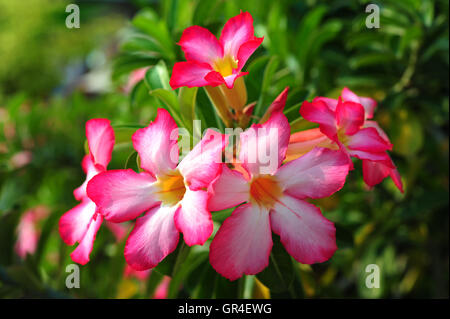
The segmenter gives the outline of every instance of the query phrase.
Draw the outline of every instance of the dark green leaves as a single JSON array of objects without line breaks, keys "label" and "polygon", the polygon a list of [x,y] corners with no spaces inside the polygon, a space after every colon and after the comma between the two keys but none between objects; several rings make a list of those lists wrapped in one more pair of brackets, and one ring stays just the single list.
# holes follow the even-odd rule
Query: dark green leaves
[{"label": "dark green leaves", "polygon": [[272,251],[270,255],[269,266],[260,273],[256,277],[266,286],[270,289],[270,291],[275,293],[290,292],[294,278],[294,267],[290,256],[285,250],[283,246],[280,241],[278,236],[274,235],[273,238],[273,246]]}]

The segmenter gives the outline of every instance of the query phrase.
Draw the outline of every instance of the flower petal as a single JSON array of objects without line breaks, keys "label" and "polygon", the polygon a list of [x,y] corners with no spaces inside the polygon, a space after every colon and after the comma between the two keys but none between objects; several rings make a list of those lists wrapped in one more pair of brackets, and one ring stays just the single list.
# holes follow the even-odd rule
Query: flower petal
[{"label": "flower petal", "polygon": [[86,134],[88,142],[89,148],[89,152],[92,158],[93,162],[95,166],[99,165],[105,170],[110,161],[112,152],[114,146],[115,140],[114,132],[112,128],[109,120],[105,119],[92,119],[86,122]]},{"label": "flower petal", "polygon": [[194,191],[187,189],[181,202],[181,208],[175,213],[175,224],[178,230],[183,233],[184,240],[188,246],[197,245],[203,245],[213,232],[213,224],[211,214],[207,209],[208,199],[208,193],[202,190]]},{"label": "flower petal", "polygon": [[23,259],[25,258],[27,254],[33,254],[36,250],[40,235],[36,227],[37,222],[34,211],[30,210],[24,214],[21,218],[17,228],[17,239],[16,243],[14,247],[15,252]]},{"label": "flower petal", "polygon": [[286,155],[286,161],[291,161],[310,151],[315,147],[323,147],[336,150],[339,149],[339,146],[329,138],[320,131],[320,128],[314,128],[308,130],[297,132],[291,135]]},{"label": "flower petal", "polygon": [[87,190],[88,195],[95,203],[98,207],[100,212],[108,221],[115,222],[122,222],[134,219],[147,210],[159,204],[158,198],[153,194],[156,190],[154,184],[154,179],[151,175],[144,173],[139,174],[130,169],[125,170],[111,170],[100,174],[96,176],[88,183]]},{"label": "flower petal", "polygon": [[213,268],[221,275],[231,280],[235,280],[244,274],[253,275],[258,273],[268,266],[269,262],[269,257],[272,247],[272,236],[270,228],[269,213],[267,210],[257,205],[248,204],[244,204],[235,209],[231,216],[226,219],[218,231],[210,246],[210,262]]},{"label": "flower petal", "polygon": [[390,174],[390,176],[392,179],[397,188],[403,193],[404,193],[403,185],[402,180],[397,168],[393,168],[395,169],[391,169]]},{"label": "flower petal", "polygon": [[383,152],[387,150],[392,149],[392,144],[388,143],[381,138],[376,129],[372,127],[367,127],[369,128],[364,128],[360,130],[355,134],[348,137],[348,141],[346,145],[350,150],[354,150],[370,152],[376,153],[379,152]]},{"label": "flower petal", "polygon": [[197,190],[201,188],[207,188],[210,183],[214,180],[219,172],[220,166],[222,162],[222,152],[228,143],[228,136],[215,131],[211,129],[208,129],[201,141],[195,145],[193,149],[185,156],[178,166],[178,168],[191,190]]},{"label": "flower petal", "polygon": [[363,160],[363,177],[364,181],[368,186],[372,187],[378,184],[385,178],[389,175],[391,168],[385,165],[381,162],[372,161],[368,160]]},{"label": "flower petal", "polygon": [[224,49],[224,55],[230,55],[235,58],[237,58],[240,47],[245,43],[251,40],[254,40],[254,36],[253,19],[250,13],[246,12],[242,12],[236,16],[229,19],[222,30],[221,35],[219,41]]},{"label": "flower petal", "polygon": [[310,264],[323,262],[331,258],[337,248],[336,243],[334,224],[328,220],[321,214],[320,209],[313,205],[302,200],[289,196],[284,196],[274,207],[270,214],[270,218],[272,229],[275,233],[279,235],[282,243],[289,254],[293,256],[298,262],[305,264]]},{"label": "flower petal", "polygon": [[94,203],[90,200],[86,198],[79,204],[67,212],[60,218],[59,223],[59,231],[60,235],[64,242],[68,245],[72,245],[82,240],[96,211],[96,207]]},{"label": "flower petal", "polygon": [[87,195],[86,188],[89,181],[94,176],[105,170],[103,168],[99,166],[95,166],[90,155],[85,155],[82,161],[82,167],[86,174],[86,178],[82,185],[75,189],[73,193],[76,200],[80,201],[84,199]]},{"label": "flower petal", "polygon": [[391,144],[391,143],[388,136],[387,135],[384,131],[379,125],[376,121],[366,120],[363,125],[363,127],[371,127],[375,128],[380,136],[386,143]]},{"label": "flower petal", "polygon": [[90,223],[87,231],[80,243],[74,251],[70,255],[73,261],[82,265],[84,265],[89,262],[89,256],[92,250],[96,235],[101,225],[104,217],[99,214],[95,214]]},{"label": "flower petal", "polygon": [[324,102],[331,111],[335,112],[338,104],[338,100],[336,99],[329,98],[325,97],[315,97],[312,103],[316,103],[316,102],[320,101]]},{"label": "flower petal", "polygon": [[336,118],[338,127],[344,129],[346,134],[350,135],[354,134],[359,131],[360,127],[364,124],[364,108],[360,104],[352,102],[343,102],[339,100],[336,110]]},{"label": "flower petal", "polygon": [[397,187],[402,193],[404,192],[403,187],[402,181],[397,169],[391,161],[389,163],[378,161],[363,160],[363,177],[364,181],[368,186],[372,187],[378,184],[388,176],[392,176],[391,177],[394,183]]},{"label": "flower petal", "polygon": [[356,150],[349,149],[347,151],[350,156],[355,157],[362,160],[382,161],[388,161],[389,159],[389,155],[385,152],[372,152]]},{"label": "flower petal", "polygon": [[187,61],[194,61],[202,63],[207,63],[211,65],[218,58],[223,58],[223,49],[221,45],[215,36],[208,30],[199,26],[192,26],[185,29],[180,40],[178,44],[179,44],[184,52]]},{"label": "flower petal", "polygon": [[132,137],[133,144],[139,155],[141,167],[155,176],[158,175],[162,175],[174,169],[178,163],[179,152],[178,147],[178,128],[175,122],[167,110],[160,108],[157,111],[156,119],[150,123],[148,127],[137,130]]},{"label": "flower petal", "polygon": [[323,133],[333,140],[337,141],[337,132],[336,121],[334,112],[329,109],[326,103],[319,99],[318,101],[311,103],[304,101],[301,106],[300,110],[300,114],[307,120],[314,123],[318,123],[321,131]]},{"label": "flower petal", "polygon": [[349,170],[349,163],[347,155],[340,151],[335,151],[324,148],[315,148],[299,158],[285,164],[277,171],[276,176],[280,183],[287,193],[298,198],[319,198],[326,197],[331,195],[343,187]]},{"label": "flower petal", "polygon": [[222,164],[222,170],[220,175],[212,182],[208,188],[208,191],[211,195],[209,199],[208,206],[209,210],[214,211],[222,210],[236,206],[248,200],[250,187],[248,182],[240,172],[228,168],[226,164]]},{"label": "flower petal", "polygon": [[232,89],[234,87],[234,83],[236,79],[240,77],[248,74],[248,72],[237,72],[237,71],[232,74],[223,78],[224,82],[228,89]]},{"label": "flower petal", "polygon": [[211,83],[204,78],[214,69],[208,64],[204,63],[200,63],[192,61],[186,62],[179,62],[175,63],[170,80],[170,85],[172,89],[176,89],[183,86],[191,87],[200,87],[208,85],[216,86],[220,84],[215,83]]},{"label": "flower petal", "polygon": [[153,299],[167,299],[168,295],[171,278],[167,276],[165,276],[156,289],[153,296]]},{"label": "flower petal", "polygon": [[272,103],[267,110],[261,120],[260,123],[264,123],[273,113],[279,112],[283,112],[286,102],[289,89],[289,87],[286,87],[277,97]]},{"label": "flower petal", "polygon": [[239,159],[245,169],[253,176],[261,174],[273,174],[281,164],[285,157],[290,135],[290,127],[287,118],[280,112],[273,113],[268,121],[263,124],[253,125],[244,132],[240,134],[240,142]]},{"label": "flower petal", "polygon": [[125,248],[125,258],[128,264],[134,269],[140,271],[152,268],[158,265],[165,257],[176,249],[179,238],[179,233],[175,226],[174,217],[178,206],[170,207],[155,207],[143,216],[136,220],[136,225],[128,237]]},{"label": "flower petal", "polygon": [[245,65],[248,59],[261,44],[262,43],[264,38],[263,37],[259,38],[255,38],[246,42],[241,45],[239,49],[237,54],[238,66],[237,70],[240,71]]},{"label": "flower petal", "polygon": [[346,101],[349,101],[361,104],[363,107],[365,111],[365,118],[369,119],[373,117],[375,107],[376,107],[377,103],[374,99],[366,97],[360,97],[358,96],[346,87],[345,86],[341,93],[342,98]]}]

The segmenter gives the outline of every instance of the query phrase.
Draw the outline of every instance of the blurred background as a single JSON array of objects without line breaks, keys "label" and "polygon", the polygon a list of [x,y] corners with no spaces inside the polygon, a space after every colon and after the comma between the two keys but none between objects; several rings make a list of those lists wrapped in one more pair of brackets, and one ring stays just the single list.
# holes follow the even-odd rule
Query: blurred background
[{"label": "blurred background", "polygon": [[[375,117],[395,145],[391,154],[403,179],[405,193],[401,195],[389,178],[370,191],[363,183],[360,161],[351,173],[344,188],[332,197],[318,201],[325,215],[336,223],[338,251],[328,262],[311,266],[298,265],[304,298],[449,298],[449,78],[449,2],[445,0],[360,1],[354,0],[307,0],[303,1],[241,0],[115,0],[89,1],[33,0],[20,1],[0,0],[0,298],[42,297],[143,298],[155,297],[163,279],[161,274],[133,274],[126,268],[123,253],[125,228],[101,227],[88,265],[81,267],[81,288],[66,289],[66,266],[72,263],[69,256],[74,247],[65,246],[58,234],[58,218],[77,203],[71,192],[85,180],[80,162],[84,154],[84,124],[89,118],[106,117],[115,125],[148,124],[162,102],[148,94],[148,79],[140,79],[134,70],[153,65],[157,68],[166,65],[169,72],[176,61],[185,60],[176,44],[184,28],[194,24],[206,27],[217,35],[226,20],[243,10],[250,12],[254,18],[256,35],[265,37],[263,44],[245,66],[250,75],[245,77],[250,101],[258,100],[264,108],[287,86],[291,87],[286,110],[293,132],[303,129],[298,112],[300,102],[318,95],[337,97],[344,86],[363,96],[371,96],[379,102]],[[233,285],[203,265],[199,265],[185,279],[180,296],[205,297],[233,297]],[[367,289],[365,283],[367,264],[378,264],[382,280],[379,289]],[[370,3],[380,6],[380,29],[367,29],[365,7]],[[65,8],[70,3],[78,4],[80,9],[80,28],[67,29]],[[122,168],[128,154],[115,149],[109,168]],[[284,296],[260,288],[247,292],[250,297]],[[207,108],[205,93],[200,89],[196,108]],[[202,282],[202,278],[215,283],[216,289]]]}]

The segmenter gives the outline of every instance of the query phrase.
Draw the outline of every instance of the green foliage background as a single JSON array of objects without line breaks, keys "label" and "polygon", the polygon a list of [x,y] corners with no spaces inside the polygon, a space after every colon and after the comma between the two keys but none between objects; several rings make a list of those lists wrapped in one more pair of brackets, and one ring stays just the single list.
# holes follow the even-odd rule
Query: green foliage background
[{"label": "green foliage background", "polygon": [[[317,95],[337,97],[344,85],[361,95],[374,97],[379,103],[375,118],[389,135],[394,145],[392,155],[403,179],[406,194],[401,194],[389,179],[370,191],[363,185],[360,162],[351,174],[344,189],[327,199],[318,201],[326,217],[336,222],[338,250],[329,262],[310,266],[287,262],[282,275],[290,282],[287,288],[271,282],[264,273],[257,278],[271,289],[271,297],[405,298],[449,297],[449,226],[448,212],[449,190],[449,126],[449,45],[448,0],[323,1],[222,0],[116,1],[77,1],[81,11],[81,29],[66,29],[64,22],[66,1],[37,0],[17,1],[0,0],[0,297],[10,298],[19,297],[149,297],[163,274],[170,274],[173,266],[169,260],[151,275],[147,284],[122,278],[124,265],[123,243],[116,244],[112,235],[104,226],[98,233],[90,263],[81,269],[81,288],[69,290],[65,286],[65,266],[71,263],[69,255],[72,250],[59,239],[57,223],[60,216],[76,204],[71,191],[85,179],[80,165],[84,150],[84,122],[93,117],[108,117],[115,125],[124,127],[120,134],[127,138],[131,132],[130,123],[147,124],[153,117],[157,107],[169,107],[174,94],[165,88],[164,75],[176,61],[185,60],[176,44],[184,28],[194,24],[201,25],[218,34],[225,21],[243,9],[254,16],[256,34],[265,38],[262,46],[246,64],[249,101],[257,102],[256,115],[260,115],[285,86],[291,87],[285,113],[291,122],[293,132],[306,128],[298,113],[300,103]],[[173,282],[170,292],[171,296],[213,297],[244,297],[259,296],[251,284],[254,278],[231,283],[214,272],[207,262],[206,248],[199,248],[190,253],[180,267],[185,270],[171,281],[182,284],[181,291]],[[41,225],[42,231],[37,252],[22,262],[14,252],[15,230],[22,213],[40,203],[50,207],[51,215]],[[203,90],[199,90],[193,116],[201,119],[204,125],[220,127]],[[131,70],[155,64],[143,81],[136,84],[128,95],[122,91]],[[381,288],[368,290],[365,285],[365,266],[376,263],[381,269]],[[367,3],[376,3],[381,9],[380,29],[368,29],[365,25]],[[110,168],[122,168],[131,150],[130,145],[115,150]],[[31,151],[32,161],[20,168],[13,157],[23,150]],[[215,216],[216,222],[227,215],[226,211]],[[285,260],[284,251],[279,249],[280,260]],[[177,254],[184,254],[180,246]]]}]

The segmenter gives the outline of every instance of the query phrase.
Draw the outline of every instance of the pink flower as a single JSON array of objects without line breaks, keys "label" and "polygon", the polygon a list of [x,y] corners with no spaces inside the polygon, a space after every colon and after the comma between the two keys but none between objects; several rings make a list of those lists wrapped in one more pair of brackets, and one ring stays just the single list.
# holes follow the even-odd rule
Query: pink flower
[{"label": "pink flower", "polygon": [[130,93],[134,86],[145,77],[145,75],[148,69],[148,67],[144,67],[142,68],[137,69],[133,71],[132,71],[130,75],[127,83],[123,90],[124,90],[125,93]]},{"label": "pink flower", "polygon": [[[373,99],[369,97],[362,97],[358,96],[353,92],[346,87],[344,87],[341,93],[341,97],[343,101],[354,102],[363,105],[365,115],[365,119],[369,119],[373,118],[374,111],[378,103]],[[313,101],[322,101],[326,103],[331,110],[335,111],[339,100],[323,97],[316,97]]]},{"label": "pink flower", "polygon": [[239,77],[249,73],[241,71],[248,59],[263,41],[263,38],[254,37],[253,19],[249,12],[241,12],[240,14],[228,20],[223,29],[219,40],[208,30],[199,26],[192,26],[184,30],[181,38],[178,44],[180,45],[185,54],[187,62],[179,62],[174,65],[170,84],[173,89],[183,86],[194,87],[199,87],[208,85],[213,86],[224,84],[230,89],[233,88],[234,81]]},{"label": "pink flower", "polygon": [[[290,127],[286,117],[280,112],[274,112],[265,124],[257,124],[240,134],[240,147],[239,160],[247,175],[230,169],[223,163],[221,175],[209,186],[210,197],[209,208],[213,211],[226,209],[245,203],[234,210],[231,216],[225,220],[212,242],[210,248],[210,262],[214,269],[226,278],[234,280],[245,274],[251,275],[259,273],[268,265],[272,244],[272,231],[281,237],[281,241],[288,252],[299,262],[308,264],[326,261],[335,253],[336,247],[334,224],[321,215],[320,209],[306,201],[307,198],[319,198],[331,195],[343,186],[349,169],[348,159],[344,153],[322,148],[315,148],[310,152],[299,158],[281,166],[284,161],[289,140]],[[271,157],[276,165],[266,165],[259,154],[275,153]]]},{"label": "pink flower", "polygon": [[151,270],[137,271],[127,264],[124,270],[124,277],[127,278],[134,277],[139,280],[142,281],[146,281],[151,273]]},{"label": "pink flower", "polygon": [[103,220],[102,215],[98,214],[96,206],[87,196],[86,190],[86,186],[90,179],[101,172],[106,171],[107,166],[111,160],[111,156],[115,141],[114,132],[108,119],[91,119],[86,124],[86,132],[89,148],[89,154],[84,157],[82,163],[82,167],[86,174],[86,179],[84,183],[74,191],[75,198],[82,202],[61,216],[59,223],[59,232],[64,242],[69,245],[73,245],[78,242],[79,244],[75,250],[71,253],[72,260],[83,265],[89,261],[89,256],[92,249],[96,234]]},{"label": "pink flower", "polygon": [[158,286],[153,296],[153,299],[167,299],[168,294],[169,290],[169,286],[171,279],[170,277],[166,276],[165,275],[163,279],[161,282]]},{"label": "pink flower", "polygon": [[114,222],[122,222],[135,219],[145,211],[145,215],[137,219],[136,224],[128,238],[125,249],[125,259],[135,270],[143,270],[153,268],[177,247],[180,231],[187,245],[203,244],[212,233],[213,225],[210,213],[207,208],[208,194],[205,189],[217,175],[220,168],[221,154],[226,145],[225,136],[212,130],[208,130],[204,138],[178,164],[178,128],[174,120],[166,110],[158,109],[157,117],[148,127],[137,130],[132,139],[134,147],[138,152],[143,172],[137,173],[132,170],[111,170],[95,176],[88,184],[88,194],[98,207],[101,214],[108,220]]},{"label": "pink flower", "polygon": [[44,218],[50,213],[47,208],[43,206],[38,206],[26,212],[21,218],[17,228],[18,237],[15,246],[15,251],[21,258],[25,258],[27,254],[34,254],[36,250],[40,234],[40,231],[38,230],[37,223]]},{"label": "pink flower", "polygon": [[10,160],[11,166],[16,169],[20,168],[30,163],[32,159],[32,153],[29,151],[20,151],[12,156]]},{"label": "pink flower", "polygon": [[320,132],[316,129],[295,133],[291,138],[291,145],[288,151],[289,156],[301,153],[317,145],[332,148],[338,147],[351,157],[355,157],[363,160],[363,177],[366,184],[371,187],[381,182],[386,177],[390,175],[398,189],[403,192],[403,188],[401,178],[387,151],[392,149],[392,145],[385,133],[376,122],[368,119],[372,118],[376,103],[373,99],[358,96],[345,87],[342,92],[342,97],[338,100],[321,97],[315,98],[312,103],[304,102],[301,107],[300,114],[308,121],[318,123]]}]

